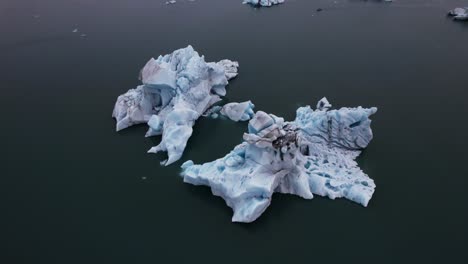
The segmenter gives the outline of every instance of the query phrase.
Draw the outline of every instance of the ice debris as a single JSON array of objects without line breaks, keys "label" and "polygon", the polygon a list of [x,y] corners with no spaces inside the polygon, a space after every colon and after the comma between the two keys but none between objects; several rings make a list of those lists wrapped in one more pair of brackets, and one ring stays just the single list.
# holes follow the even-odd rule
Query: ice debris
[{"label": "ice debris", "polygon": [[333,106],[329,103],[329,102],[326,97],[323,97],[322,99],[318,101],[316,108],[319,110],[327,110]]},{"label": "ice debris", "polygon": [[254,110],[253,112],[254,104],[250,101],[245,101],[247,102],[237,103],[235,102],[226,104],[221,108],[220,113],[223,115],[236,122],[241,121],[246,121],[251,119],[254,115]]},{"label": "ice debris", "polygon": [[250,4],[256,6],[265,6],[270,7],[270,6],[284,3],[285,0],[244,0],[243,3],[244,4]]},{"label": "ice debris", "polygon": [[168,159],[162,162],[163,165],[168,165],[180,159],[192,132],[192,127],[197,119],[211,106],[220,100],[226,93],[225,87],[228,83],[228,80],[237,76],[238,63],[228,60],[223,60],[217,63],[213,62],[205,62],[204,56],[199,55],[191,46],[175,51],[171,54],[150,59],[141,71],[141,80],[143,84],[118,97],[112,116],[117,120],[116,129],[118,131],[133,125],[143,123],[148,123],[149,129],[145,136],[162,135],[162,140],[159,145],[152,148],[147,152],[154,153],[165,150],[168,154]]},{"label": "ice debris", "polygon": [[327,110],[330,105],[325,98],[319,101],[317,110],[312,110],[309,106],[297,108],[296,119],[292,122],[285,122],[283,118],[260,111],[256,112],[248,125],[248,132],[243,135],[244,141],[223,158],[196,166],[191,160],[183,163],[181,175],[186,183],[210,186],[213,194],[222,197],[233,210],[232,222],[251,222],[257,219],[270,204],[274,192],[294,194],[309,200],[315,194],[333,199],[343,197],[360,204],[366,207],[373,194],[376,184],[358,166],[355,159],[363,148],[367,147],[373,136],[369,116],[376,112],[378,108],[342,108],[338,110]]},{"label": "ice debris", "polygon": [[468,20],[468,7],[463,7],[465,8],[456,8],[452,10],[449,11],[448,15],[453,17],[454,20]]},{"label": "ice debris", "polygon": [[210,108],[202,115],[208,117],[215,118],[222,117],[226,117],[233,121],[237,122],[242,121],[247,121],[251,119],[254,115],[254,104],[250,101],[240,103],[234,102],[225,104],[224,106],[217,105]]}]

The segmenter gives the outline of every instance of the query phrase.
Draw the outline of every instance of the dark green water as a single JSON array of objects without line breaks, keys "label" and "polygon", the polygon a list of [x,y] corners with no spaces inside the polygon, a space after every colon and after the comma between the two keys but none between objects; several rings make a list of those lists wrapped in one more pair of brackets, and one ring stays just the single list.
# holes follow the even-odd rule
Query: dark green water
[{"label": "dark green water", "polygon": [[[402,0],[389,4],[372,1],[291,0],[276,8],[256,10],[240,4],[241,0],[200,0],[167,6],[158,0],[68,0],[8,0],[0,2],[1,169],[0,263],[316,263],[466,263],[468,256],[468,171],[467,167],[468,23],[456,23],[445,17],[446,10],[458,6],[468,6],[468,1],[444,1]],[[380,109],[373,119],[374,139],[359,160],[360,167],[376,181],[377,189],[367,209],[344,199],[334,201],[316,196],[312,201],[288,195],[275,195],[271,207],[254,224],[232,224],[230,210],[221,198],[212,196],[209,189],[184,184],[178,176],[180,162],[169,167],[159,166],[164,155],[148,155],[145,151],[160,140],[143,138],[146,126],[133,127],[117,134],[111,113],[116,96],[138,85],[138,72],[150,57],[170,52],[192,44],[209,62],[227,58],[240,61],[240,74],[228,87],[227,101],[252,100],[258,108],[293,120],[298,105],[313,104],[324,95],[336,106],[376,106]],[[205,163],[222,156],[239,143],[246,124],[218,120],[200,119],[183,158]]]}]

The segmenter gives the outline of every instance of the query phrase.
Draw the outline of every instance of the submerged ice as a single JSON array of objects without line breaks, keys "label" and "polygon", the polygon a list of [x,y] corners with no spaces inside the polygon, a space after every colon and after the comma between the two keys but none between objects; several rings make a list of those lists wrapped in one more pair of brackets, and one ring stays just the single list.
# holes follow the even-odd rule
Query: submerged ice
[{"label": "submerged ice", "polygon": [[234,211],[232,222],[251,222],[258,218],[270,204],[274,192],[294,194],[309,200],[315,194],[333,199],[343,197],[366,207],[373,194],[376,184],[358,166],[355,160],[363,148],[367,147],[372,138],[371,121],[368,117],[376,112],[378,108],[342,108],[338,110],[329,110],[331,104],[324,98],[318,102],[316,111],[307,106],[298,108],[295,121],[287,122],[282,118],[260,111],[256,112],[248,125],[248,132],[243,135],[244,141],[223,158],[197,166],[190,160],[182,165],[182,176],[185,182],[197,185],[205,185],[210,187],[214,195],[221,196]]},{"label": "submerged ice", "polygon": [[160,151],[166,151],[169,158],[161,163],[167,165],[179,160],[193,131],[194,122],[211,106],[221,100],[221,96],[227,95],[225,87],[228,83],[228,80],[237,76],[238,63],[228,60],[223,60],[219,62],[205,62],[204,56],[200,56],[190,45],[189,46],[175,51],[171,54],[150,59],[141,71],[141,80],[143,84],[118,97],[112,115],[117,121],[116,130],[119,131],[135,124],[148,123],[149,129],[145,136],[163,135],[160,144],[150,149],[149,153],[156,153]]}]

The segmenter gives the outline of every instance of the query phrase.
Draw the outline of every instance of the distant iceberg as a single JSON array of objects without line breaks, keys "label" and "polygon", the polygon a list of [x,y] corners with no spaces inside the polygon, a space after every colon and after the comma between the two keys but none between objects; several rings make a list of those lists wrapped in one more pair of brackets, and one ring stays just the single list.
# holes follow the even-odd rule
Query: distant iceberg
[{"label": "distant iceberg", "polygon": [[200,56],[192,47],[192,45],[175,51],[171,54],[150,59],[141,71],[141,79],[143,84],[118,97],[112,115],[117,121],[116,128],[117,132],[135,124],[148,123],[149,129],[145,136],[162,135],[162,140],[159,145],[152,148],[147,152],[154,153],[161,151],[167,151],[168,159],[161,164],[168,165],[180,159],[193,130],[192,128],[196,120],[210,107],[221,99],[220,97],[226,95],[226,87],[228,80],[237,76],[238,63],[228,60],[223,60],[219,62],[205,62],[204,56]]},{"label": "distant iceberg", "polygon": [[260,111],[256,112],[248,125],[248,133],[243,134],[244,142],[237,146],[227,155],[220,159],[200,165],[195,165],[191,160],[183,163],[181,175],[186,183],[210,186],[214,195],[221,196],[234,211],[232,222],[252,222],[262,214],[270,204],[274,192],[294,194],[307,199],[313,198],[313,193],[333,199],[343,197],[360,204],[366,207],[374,192],[375,184],[358,166],[355,160],[361,150],[367,146],[373,137],[369,117],[376,112],[378,108],[342,108],[338,110],[328,110],[332,106],[324,97],[317,105],[317,109],[313,110],[308,106],[298,108],[294,122],[285,122],[283,118]]},{"label": "distant iceberg", "polygon": [[243,3],[244,4],[250,4],[256,6],[264,6],[268,7],[270,6],[284,3],[285,0],[244,0]]},{"label": "distant iceberg", "polygon": [[449,11],[448,15],[453,17],[454,20],[468,20],[468,7],[464,7],[466,8],[456,8],[452,10]]}]

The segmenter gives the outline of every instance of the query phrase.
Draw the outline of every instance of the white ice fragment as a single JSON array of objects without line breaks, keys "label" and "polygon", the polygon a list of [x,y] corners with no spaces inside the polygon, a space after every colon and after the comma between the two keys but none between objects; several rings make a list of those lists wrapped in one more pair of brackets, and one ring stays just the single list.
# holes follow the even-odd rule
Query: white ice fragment
[{"label": "white ice fragment", "polygon": [[239,63],[236,61],[232,61],[225,59],[220,61],[216,64],[223,66],[225,73],[225,75],[228,80],[233,78],[237,76],[238,75],[238,71]]},{"label": "white ice fragment", "polygon": [[175,0],[172,0],[164,2],[167,4],[165,5],[174,4],[177,2]]},{"label": "white ice fragment", "polygon": [[323,97],[317,104],[316,108],[318,109],[316,110],[327,110],[332,107],[332,106],[328,101],[326,97]]},{"label": "white ice fragment", "polygon": [[76,28],[71,32],[73,33],[77,33],[78,31],[78,29]]},{"label": "white ice fragment", "polygon": [[245,121],[249,120],[253,117],[254,113],[253,108],[254,108],[254,104],[250,101],[245,101],[247,102],[237,103],[235,102],[224,105],[220,111],[221,114],[236,122],[241,121]]},{"label": "white ice fragment", "polygon": [[260,131],[266,128],[271,126],[275,123],[275,119],[266,113],[262,111],[258,111],[256,115],[255,114],[255,119],[252,119],[249,123],[248,130],[249,128],[249,133],[256,134]]},{"label": "white ice fragment", "polygon": [[468,7],[463,7],[465,8],[456,8],[452,10],[449,11],[448,15],[453,17],[454,20],[468,20]]},{"label": "white ice fragment", "polygon": [[162,135],[162,140],[159,145],[152,148],[147,152],[154,153],[165,150],[168,154],[168,159],[161,163],[168,165],[178,160],[182,155],[188,140],[192,133],[192,127],[197,119],[211,106],[221,100],[219,95],[224,91],[229,79],[236,77],[238,63],[227,60],[223,60],[218,63],[212,62],[207,63],[192,47],[188,47],[177,50],[170,54],[149,60],[141,71],[141,79],[143,84],[118,97],[112,116],[117,120],[116,129],[118,131],[133,125],[143,123],[148,123],[149,129],[145,136]]},{"label": "white ice fragment", "polygon": [[221,106],[214,106],[210,108],[205,111],[206,112],[202,114],[202,116],[207,117],[217,118],[219,115],[219,113],[222,108]]},{"label": "white ice fragment", "polygon": [[284,3],[285,0],[244,0],[243,3],[244,4],[250,4],[256,6],[263,6],[270,7],[270,6]]},{"label": "white ice fragment", "polygon": [[302,107],[297,110],[297,116],[295,122],[286,122],[281,118],[258,110],[249,123],[249,132],[244,134],[244,142],[223,158],[199,166],[188,160],[182,166],[182,176],[185,182],[197,185],[206,185],[210,187],[214,195],[221,196],[234,211],[232,222],[252,222],[262,214],[270,203],[274,192],[294,194],[309,200],[315,194],[328,197],[332,199],[343,197],[366,206],[373,195],[375,184],[358,166],[354,159],[360,154],[360,149],[365,148],[372,138],[369,116],[376,112],[377,108],[343,108],[336,110],[318,109],[314,111],[309,107]]}]

